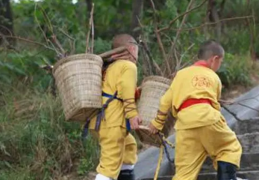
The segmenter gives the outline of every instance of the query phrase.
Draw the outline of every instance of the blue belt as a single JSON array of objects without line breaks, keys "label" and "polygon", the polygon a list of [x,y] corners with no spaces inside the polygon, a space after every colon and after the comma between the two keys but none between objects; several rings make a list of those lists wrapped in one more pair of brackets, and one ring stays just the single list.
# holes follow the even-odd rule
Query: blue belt
[{"label": "blue belt", "polygon": [[[99,130],[101,121],[104,117],[104,113],[106,108],[108,107],[109,103],[110,103],[115,99],[119,100],[119,101],[123,102],[123,100],[117,97],[117,90],[114,95],[111,95],[104,92],[102,92],[102,96],[105,97],[109,98],[106,102],[102,107],[99,112],[98,111],[97,118],[95,128],[96,132],[97,131]],[[90,121],[91,118],[87,118],[87,120],[82,133],[82,137],[85,138],[87,136],[88,132],[88,128]],[[128,119],[126,119],[126,127],[129,132],[131,130],[130,125],[130,123]]]},{"label": "blue belt", "polygon": [[[122,102],[124,101],[122,99],[117,97],[117,92],[113,95],[105,93],[106,92],[102,92],[102,96],[104,97],[116,99]],[[115,95],[115,96],[114,97],[114,95]]]}]

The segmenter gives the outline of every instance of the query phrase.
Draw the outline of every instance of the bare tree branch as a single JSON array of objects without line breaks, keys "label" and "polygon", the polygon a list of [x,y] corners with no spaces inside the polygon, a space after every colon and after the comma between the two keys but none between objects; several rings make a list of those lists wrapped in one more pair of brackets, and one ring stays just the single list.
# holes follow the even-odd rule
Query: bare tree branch
[{"label": "bare tree branch", "polygon": [[[176,34],[174,42],[176,43],[179,36],[181,32],[181,29],[185,23],[186,19],[188,15],[188,13],[187,13],[183,15],[183,18],[181,23],[179,27],[180,27]],[[191,7],[192,7],[193,3],[195,0],[190,0],[190,1],[187,7],[186,12],[190,11]]]},{"label": "bare tree branch", "polygon": [[[36,15],[37,7],[37,3],[35,3],[34,13],[34,17],[37,24],[40,30],[41,31],[44,38],[47,44],[51,44],[52,43],[47,37],[43,29],[41,28],[40,23]],[[52,45],[54,46],[53,43]]]},{"label": "bare tree branch", "polygon": [[[176,62],[175,67],[176,68],[180,66],[179,62],[180,63],[181,63],[178,57],[176,50],[176,44],[181,32],[181,29],[185,23],[186,19],[188,15],[188,13],[187,13],[183,15],[183,18],[179,27],[180,27],[176,34],[174,41],[174,42],[171,47],[169,55],[169,57],[171,56],[171,57],[173,56],[172,53],[174,54]],[[185,12],[191,11],[190,10],[195,0],[191,0],[188,5]],[[175,64],[172,64],[173,68],[174,67],[173,65]],[[171,61],[172,63],[174,62],[172,61]],[[169,58],[167,58],[169,59],[171,58]]]},{"label": "bare tree branch", "polygon": [[[46,20],[46,24],[48,28],[48,29],[52,35],[51,36],[51,40],[53,44],[52,45],[54,44],[60,51],[61,52],[57,52],[57,49],[56,51],[58,55],[58,58],[62,58],[66,56],[66,52],[63,48],[57,37],[54,32],[54,29],[48,16],[44,9],[40,6],[39,6],[42,13],[44,17],[45,22]],[[41,29],[43,32],[45,38],[48,44],[49,40],[46,36],[44,31]],[[37,6],[35,4],[35,12]]]},{"label": "bare tree branch", "polygon": [[[146,53],[145,52],[144,50],[142,54],[141,52],[141,54],[143,58],[142,57],[143,61],[142,63],[143,73],[144,77],[147,76],[153,75],[152,71],[150,70],[152,70],[151,65],[151,63],[150,63]],[[137,62],[141,64],[141,61],[139,61]]]},{"label": "bare tree branch", "polygon": [[62,29],[60,28],[59,27],[59,31],[67,37],[69,38],[70,48],[71,48],[70,53],[71,54],[73,54],[75,51],[75,42],[76,40],[66,32]]},{"label": "bare tree branch", "polygon": [[153,59],[149,50],[146,43],[145,43],[142,39],[140,43],[144,46],[143,47],[147,54],[151,63],[151,69],[153,73],[154,75],[155,73],[155,71],[154,67],[155,67],[157,71],[158,71],[161,76],[165,76],[164,75],[162,71],[158,65]]},{"label": "bare tree branch", "polygon": [[139,37],[141,33],[142,32],[138,29],[136,28],[140,27],[139,23],[139,19],[141,16],[143,9],[144,0],[133,0],[132,3],[132,12],[131,25],[131,29],[132,33],[135,38]]},{"label": "bare tree branch", "polygon": [[179,65],[177,65],[176,70],[180,70],[179,69],[181,66],[183,58],[188,51],[194,46],[194,43],[192,43],[187,49],[184,53],[183,52],[180,58]]},{"label": "bare tree branch", "polygon": [[[153,69],[152,65],[151,64],[150,59],[149,59],[147,54],[143,46],[140,47],[143,47],[143,51],[144,50],[142,54],[143,56],[143,74],[149,76],[149,75],[153,75],[152,69]],[[137,18],[139,26],[142,30],[144,29],[144,27],[141,22],[139,18]],[[139,42],[141,45],[142,40],[143,41],[140,35],[139,38]],[[142,32],[143,33],[143,31],[141,31],[139,32]],[[144,36],[144,34],[143,34],[143,38]]]},{"label": "bare tree branch", "polygon": [[153,10],[154,16],[155,32],[156,36],[159,46],[160,50],[162,53],[163,58],[166,63],[166,67],[167,67],[168,74],[171,74],[171,70],[170,65],[168,61],[164,47],[162,41],[161,37],[158,30],[158,20],[156,14],[157,13],[156,10],[155,5],[153,1],[154,0],[150,0]]},{"label": "bare tree branch", "polygon": [[61,55],[58,56],[58,58],[64,58],[66,55],[66,51],[65,51],[60,43],[57,38],[55,34],[54,33],[51,37],[52,42],[58,47],[61,52]]},{"label": "bare tree branch", "polygon": [[28,39],[17,36],[2,36],[4,37],[0,36],[0,37],[4,38],[2,37],[15,39],[30,43],[44,47],[47,49],[51,50],[55,52],[57,51],[55,49],[45,45],[45,44],[33,41],[33,40]]},{"label": "bare tree branch", "polygon": [[[200,25],[195,27],[189,28],[185,28],[181,29],[181,31],[188,31],[195,30],[202,27],[209,25],[213,25],[219,23],[219,22],[228,21],[238,20],[250,18],[253,18],[253,16],[244,16],[240,17],[228,18],[222,19],[216,22],[206,23]],[[177,28],[174,28],[174,30],[172,27],[172,30],[176,31],[180,30]]]},{"label": "bare tree branch", "polygon": [[157,32],[163,32],[161,31],[169,30],[175,21],[176,21],[180,18],[186,15],[187,14],[192,12],[198,9],[204,5],[207,1],[208,0],[204,0],[201,4],[191,9],[190,10],[183,13],[178,16],[171,21],[170,22],[168,26],[157,30],[159,31]]},{"label": "bare tree branch", "polygon": [[92,25],[91,23],[92,32],[91,36],[92,34],[92,41],[91,39],[92,43],[91,48],[91,53],[93,53],[94,49],[94,17],[93,19],[94,11],[94,2],[92,5],[93,11],[91,13]]},{"label": "bare tree branch", "polygon": [[6,30],[9,34],[10,35],[14,36],[13,35],[13,34],[12,30],[11,30],[8,28],[0,24],[0,27]]},{"label": "bare tree branch", "polygon": [[92,24],[93,20],[92,21],[93,17],[94,7],[92,4],[92,7],[90,15],[89,23],[89,27],[87,35],[86,44],[86,53],[89,52],[89,47],[90,33],[92,28]]}]

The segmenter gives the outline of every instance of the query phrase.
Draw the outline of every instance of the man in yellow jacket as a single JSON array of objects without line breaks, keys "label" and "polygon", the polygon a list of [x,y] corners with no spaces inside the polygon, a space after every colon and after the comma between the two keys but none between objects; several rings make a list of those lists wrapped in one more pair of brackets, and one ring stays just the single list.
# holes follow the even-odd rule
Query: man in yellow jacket
[{"label": "man in yellow jacket", "polygon": [[138,47],[134,38],[126,34],[122,34],[114,37],[113,42],[113,49],[122,46],[127,46],[127,51],[111,56],[115,61],[107,66],[104,73],[102,86],[103,94],[103,104],[106,106],[105,111],[90,121],[89,128],[92,133],[98,137],[99,143],[101,148],[101,152],[99,164],[97,168],[97,173],[96,180],[110,180],[114,179],[123,180],[134,180],[134,176],[133,172],[134,166],[137,160],[137,146],[134,137],[128,132],[129,128],[136,130],[141,122],[141,120],[136,109],[135,98],[135,93],[137,82],[137,69],[136,64],[138,57]]},{"label": "man in yellow jacket", "polygon": [[177,120],[175,126],[176,131],[175,152],[175,158],[176,172],[173,180],[193,180],[197,179],[198,174],[207,156],[213,159],[214,166],[217,171],[218,180],[236,180],[236,170],[240,165],[240,161],[242,149],[238,140],[235,134],[228,126],[220,111],[219,99],[221,95],[221,90],[222,86],[219,78],[215,72],[219,69],[224,57],[224,50],[221,45],[214,41],[207,41],[201,45],[198,55],[199,60],[193,65],[179,71],[176,75],[170,87],[161,99],[160,103],[159,112],[156,119],[152,120],[149,126],[151,132],[155,133],[163,128],[168,110],[171,109]]}]

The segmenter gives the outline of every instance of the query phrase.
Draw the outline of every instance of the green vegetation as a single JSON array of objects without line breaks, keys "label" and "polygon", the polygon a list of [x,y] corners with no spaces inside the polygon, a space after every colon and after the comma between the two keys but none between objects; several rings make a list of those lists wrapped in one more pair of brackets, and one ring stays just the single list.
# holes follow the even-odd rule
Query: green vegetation
[{"label": "green vegetation", "polygon": [[[150,1],[136,0],[131,1],[109,0],[102,1],[98,0],[89,1],[80,0],[74,4],[69,0],[43,0],[37,3],[31,0],[21,0],[20,3],[11,3],[13,15],[13,27],[12,31],[18,39],[10,39],[10,35],[0,28],[0,138],[0,180],[62,179],[65,175],[74,173],[78,176],[84,177],[90,171],[94,170],[98,156],[98,147],[96,143],[90,136],[85,141],[81,141],[81,129],[79,124],[65,121],[59,97],[55,98],[51,93],[53,83],[52,76],[39,67],[46,64],[54,64],[57,59],[56,54],[49,40],[54,33],[65,50],[74,53],[84,53],[86,48],[86,34],[88,30],[89,8],[86,2],[95,2],[95,33],[94,50],[96,54],[109,50],[111,38],[118,33],[125,32],[141,36],[148,46],[155,61],[162,69],[166,69],[165,60],[158,43],[155,32],[156,24],[159,29],[168,26],[171,20],[185,12],[190,1],[168,0],[155,1],[156,10],[155,17]],[[230,88],[235,85],[251,86],[251,76],[258,75],[256,64],[259,45],[257,30],[259,26],[259,0],[248,1],[242,0],[223,1],[215,0],[217,6],[212,7],[217,9],[219,13],[220,27],[215,25],[215,19],[208,15],[207,2],[196,10],[176,20],[169,29],[160,33],[162,43],[170,65],[170,70],[165,70],[167,76],[180,68],[194,62],[199,43],[210,38],[219,40],[226,50],[226,56],[222,67],[218,73],[225,87]],[[141,50],[139,64],[139,82],[144,77],[152,74],[143,53],[143,48]],[[132,12],[137,13],[131,3],[142,3],[143,8],[139,14],[142,27],[132,21]],[[0,22],[7,27],[11,22],[4,18],[0,7]],[[195,0],[191,7],[195,7],[201,4],[203,0]],[[236,18],[231,20],[225,18]],[[159,74],[156,69],[155,73]]]},{"label": "green vegetation", "polygon": [[[81,129],[78,124],[64,121],[60,100],[55,98],[49,93],[43,93],[34,89],[30,89],[26,86],[19,83],[15,88],[11,87],[4,87],[1,98],[0,117],[0,155],[1,159],[0,166],[0,179],[49,179],[50,175],[54,179],[62,177],[64,174],[75,170],[81,175],[85,175],[86,172],[94,167],[98,156],[98,150],[96,142],[90,137],[81,142]],[[1,87],[5,86],[1,83]]]}]

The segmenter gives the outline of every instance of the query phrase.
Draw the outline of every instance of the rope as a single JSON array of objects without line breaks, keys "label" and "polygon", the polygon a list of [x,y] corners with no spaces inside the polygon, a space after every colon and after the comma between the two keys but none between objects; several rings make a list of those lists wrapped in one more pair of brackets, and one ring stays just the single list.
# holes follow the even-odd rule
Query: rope
[{"label": "rope", "polygon": [[155,174],[154,179],[155,180],[157,180],[159,171],[160,171],[161,164],[163,159],[164,150],[164,146],[162,145],[161,144],[160,150],[158,162]]},{"label": "rope", "polygon": [[154,179],[155,180],[157,180],[158,176],[161,166],[162,161],[163,159],[163,155],[165,151],[167,158],[169,162],[174,163],[174,160],[171,159],[167,148],[166,144],[170,146],[171,148],[175,148],[175,145],[173,144],[165,138],[165,136],[161,133],[158,134],[158,135],[160,138],[162,143],[160,147],[160,151],[159,156],[158,163],[155,174]]},{"label": "rope", "polygon": [[[136,98],[131,98],[127,99],[124,99],[123,101],[124,105],[125,113],[126,114],[134,110],[136,110],[135,99]],[[134,107],[131,107],[132,104]]]},{"label": "rope", "polygon": [[172,148],[175,148],[175,145],[173,144],[163,136],[163,140]]},{"label": "rope", "polygon": [[164,134],[160,132],[158,135],[159,135],[161,142],[162,143],[161,146],[163,146],[168,160],[170,163],[174,163],[174,160],[170,158],[170,157],[167,146],[165,145],[167,144],[172,148],[176,147],[169,141],[165,138]]}]

